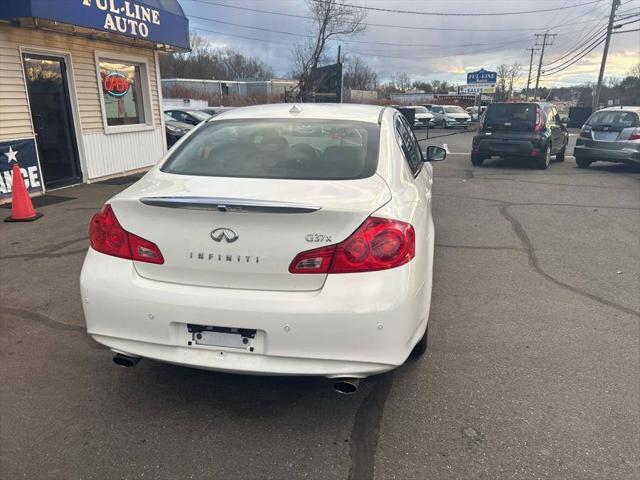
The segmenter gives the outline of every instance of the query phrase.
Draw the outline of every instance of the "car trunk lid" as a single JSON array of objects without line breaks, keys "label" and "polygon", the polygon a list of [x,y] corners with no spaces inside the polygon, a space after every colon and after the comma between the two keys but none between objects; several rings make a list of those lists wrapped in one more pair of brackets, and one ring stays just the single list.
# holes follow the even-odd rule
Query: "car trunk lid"
[{"label": "car trunk lid", "polygon": [[390,200],[391,195],[385,182],[377,175],[362,179],[343,181],[228,178],[178,175],[155,172],[110,202],[123,228],[157,244],[165,260],[163,265],[134,262],[137,273],[144,278],[171,283],[211,287],[268,290],[316,290],[322,288],[326,275],[293,275],[287,271],[291,262],[299,252],[344,240],[372,213]]}]

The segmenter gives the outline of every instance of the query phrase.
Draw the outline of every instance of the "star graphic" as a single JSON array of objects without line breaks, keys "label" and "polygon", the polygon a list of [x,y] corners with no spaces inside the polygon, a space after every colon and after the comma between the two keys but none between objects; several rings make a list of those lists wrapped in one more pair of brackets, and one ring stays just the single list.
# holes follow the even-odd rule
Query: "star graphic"
[{"label": "star graphic", "polygon": [[17,160],[16,156],[18,152],[19,151],[15,151],[11,148],[13,147],[11,145],[8,152],[3,154],[8,157],[8,163],[10,163],[13,161],[17,162]]}]

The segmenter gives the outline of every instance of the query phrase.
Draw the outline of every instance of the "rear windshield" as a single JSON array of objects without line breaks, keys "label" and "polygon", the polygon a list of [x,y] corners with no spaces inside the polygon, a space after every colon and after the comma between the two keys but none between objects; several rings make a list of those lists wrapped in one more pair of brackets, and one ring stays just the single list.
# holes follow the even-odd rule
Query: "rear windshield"
[{"label": "rear windshield", "polygon": [[419,107],[412,107],[415,109],[415,113],[429,113],[428,109],[425,107],[417,106]]},{"label": "rear windshield", "polygon": [[467,113],[461,107],[457,106],[451,106],[449,107],[445,107],[444,109],[446,113]]},{"label": "rear windshield", "polygon": [[378,124],[338,120],[254,119],[248,120],[223,120],[210,122],[196,132],[172,154],[161,170],[168,173],[205,176],[255,178],[300,179],[338,179],[342,180],[364,178],[372,176],[377,167],[379,128]]},{"label": "rear windshield", "polygon": [[640,124],[639,119],[637,114],[633,112],[617,111],[603,111],[601,112],[597,112],[588,120],[587,124],[593,127],[607,126],[609,127],[621,129],[633,127],[638,127]]},{"label": "rear windshield", "polygon": [[494,126],[509,127],[515,130],[522,129],[529,129],[534,127],[536,120],[536,104],[511,103],[509,104],[492,104],[486,109],[485,125],[488,127]]}]

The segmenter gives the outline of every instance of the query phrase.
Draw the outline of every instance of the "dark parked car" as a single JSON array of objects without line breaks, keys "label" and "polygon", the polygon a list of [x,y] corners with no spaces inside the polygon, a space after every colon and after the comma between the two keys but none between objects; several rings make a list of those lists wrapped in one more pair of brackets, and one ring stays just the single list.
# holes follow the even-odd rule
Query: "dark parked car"
[{"label": "dark parked car", "polygon": [[516,158],[533,160],[538,168],[546,169],[551,161],[551,156],[555,155],[556,161],[564,161],[568,138],[568,133],[554,105],[547,103],[494,103],[490,104],[481,119],[479,129],[473,140],[471,159],[473,165],[478,166],[491,157]]},{"label": "dark parked car", "polygon": [[164,117],[167,145],[169,148],[173,145],[189,131],[193,128],[193,125],[176,121],[172,117],[165,113]]},{"label": "dark parked car", "polygon": [[577,165],[582,168],[587,168],[593,161],[603,161],[625,163],[640,163],[640,107],[611,107],[596,112],[586,121],[578,138],[574,150]]},{"label": "dark parked car", "polygon": [[187,108],[175,108],[171,109],[165,110],[165,113],[172,117],[176,121],[189,124],[193,126],[198,125],[198,124],[211,118],[211,115],[208,114],[199,110]]}]

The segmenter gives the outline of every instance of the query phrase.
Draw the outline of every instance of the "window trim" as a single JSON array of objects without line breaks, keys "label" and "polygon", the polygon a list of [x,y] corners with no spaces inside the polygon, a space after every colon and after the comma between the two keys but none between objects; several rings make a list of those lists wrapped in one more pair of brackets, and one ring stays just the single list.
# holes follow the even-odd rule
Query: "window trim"
[{"label": "window trim", "polygon": [[[398,113],[394,115],[393,124],[394,135],[399,146],[406,163],[410,171],[416,179],[419,176],[423,169],[425,161],[419,142],[408,122],[402,113]],[[400,121],[412,136],[418,146],[418,152],[420,153],[421,161],[418,169],[414,172],[410,162],[405,153],[400,132],[397,131],[396,124],[396,118]]]},{"label": "window trim", "polygon": [[[147,58],[139,56],[124,54],[113,54],[109,52],[95,50],[94,55],[95,59],[96,75],[104,132],[106,134],[112,134],[153,130],[155,129],[154,110],[152,103],[149,62]],[[125,125],[112,126],[108,125],[100,72],[100,60],[118,62],[139,64],[140,68],[142,103],[145,119],[144,123]]]}]

